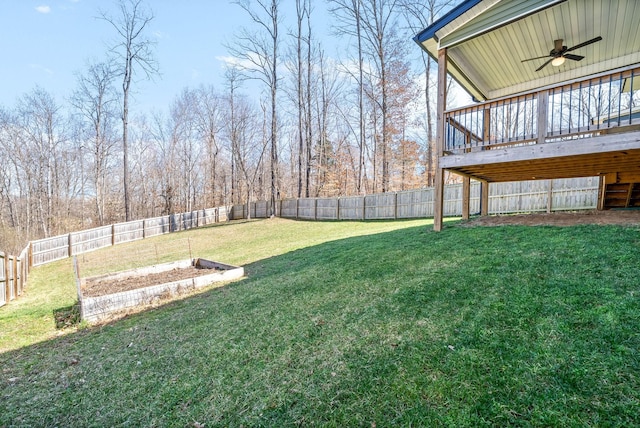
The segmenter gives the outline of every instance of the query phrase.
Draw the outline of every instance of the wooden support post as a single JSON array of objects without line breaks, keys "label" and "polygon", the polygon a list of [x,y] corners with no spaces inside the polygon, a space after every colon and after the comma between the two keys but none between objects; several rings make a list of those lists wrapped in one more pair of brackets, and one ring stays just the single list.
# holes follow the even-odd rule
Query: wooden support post
[{"label": "wooden support post", "polygon": [[318,216],[317,217],[318,205],[318,200],[316,197],[314,200],[314,220],[318,221],[317,220]]},{"label": "wooden support post", "polygon": [[444,113],[446,109],[447,81],[447,48],[438,50],[438,86],[437,109],[437,126],[435,164],[436,168],[435,179],[434,212],[434,231],[441,231],[443,220],[444,188],[444,172],[440,165],[440,158],[443,154],[444,150],[445,126]]},{"label": "wooden support post", "polygon": [[547,134],[548,110],[548,105],[549,95],[548,91],[542,91],[538,93],[538,116],[537,139],[537,144],[544,144]]},{"label": "wooden support post", "polygon": [[605,191],[606,189],[606,174],[600,174],[599,178],[598,189],[598,193],[597,210],[602,211],[600,210],[604,210]]},{"label": "wooden support post", "polygon": [[337,200],[337,205],[336,214],[337,220],[340,220],[340,197],[338,197]]},{"label": "wooden support post", "polygon": [[632,196],[634,183],[629,183],[628,186],[627,196],[625,204],[625,208],[628,208],[630,204]]},{"label": "wooden support post", "polygon": [[115,245],[115,224],[112,224],[111,227],[111,244],[112,246]]},{"label": "wooden support post", "polygon": [[470,217],[470,177],[466,176],[463,176],[462,191],[462,219],[467,221]]},{"label": "wooden support post", "polygon": [[551,213],[552,211],[553,197],[553,179],[549,179],[551,180],[548,180],[548,192],[547,209],[547,213]]},{"label": "wooden support post", "polygon": [[481,185],[480,214],[482,216],[486,216],[488,215],[489,205],[489,183],[486,181],[481,181]]},{"label": "wooden support post", "polygon": [[72,235],[70,232],[68,235],[68,257],[71,257],[73,252],[72,243]]}]

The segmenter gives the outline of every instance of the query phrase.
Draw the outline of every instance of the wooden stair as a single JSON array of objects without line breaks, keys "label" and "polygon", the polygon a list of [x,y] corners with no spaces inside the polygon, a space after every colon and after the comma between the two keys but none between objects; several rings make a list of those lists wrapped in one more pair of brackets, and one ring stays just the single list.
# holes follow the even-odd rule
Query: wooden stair
[{"label": "wooden stair", "polygon": [[640,182],[634,182],[632,183],[610,183],[605,185],[604,202],[603,209],[626,208],[640,208]]}]

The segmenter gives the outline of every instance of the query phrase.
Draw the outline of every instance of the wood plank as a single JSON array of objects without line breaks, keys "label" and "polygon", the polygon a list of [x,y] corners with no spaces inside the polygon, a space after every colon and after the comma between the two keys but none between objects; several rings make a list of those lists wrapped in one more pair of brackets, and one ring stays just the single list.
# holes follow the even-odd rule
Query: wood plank
[{"label": "wood plank", "polygon": [[438,87],[437,110],[436,161],[436,165],[434,207],[434,230],[438,231],[442,230],[444,201],[444,172],[439,160],[443,154],[445,133],[444,130],[445,125],[444,114],[446,107],[447,83],[447,48],[438,50]]},{"label": "wood plank", "polygon": [[468,220],[470,216],[470,178],[467,176],[463,176],[462,187],[462,220]]},{"label": "wood plank", "polygon": [[538,113],[537,144],[543,144],[547,135],[548,111],[548,103],[549,95],[548,91],[543,91],[538,93]]},{"label": "wood plank", "polygon": [[640,150],[640,132],[634,132],[620,135],[607,135],[564,142],[547,143],[514,148],[476,152],[461,155],[439,156],[440,165],[445,169],[484,164],[503,163],[531,160],[548,159],[584,155],[606,153],[634,150]]},{"label": "wood plank", "polygon": [[607,174],[600,174],[599,178],[598,189],[598,195],[597,210],[601,210],[605,209],[604,202],[606,190],[606,180]]},{"label": "wood plank", "polygon": [[626,201],[625,202],[625,207],[629,207],[630,205],[631,200],[632,196],[634,183],[629,183],[628,185]]},{"label": "wood plank", "polygon": [[483,180],[482,182],[481,180],[481,200],[480,205],[481,203],[480,215],[483,216],[487,216],[489,211],[489,182]]}]

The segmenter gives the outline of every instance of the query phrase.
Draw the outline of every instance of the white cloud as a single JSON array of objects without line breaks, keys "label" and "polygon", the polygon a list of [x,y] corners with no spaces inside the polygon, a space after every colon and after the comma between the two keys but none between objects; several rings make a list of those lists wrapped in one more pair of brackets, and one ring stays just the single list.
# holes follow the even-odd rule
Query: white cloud
[{"label": "white cloud", "polygon": [[263,61],[258,54],[252,52],[248,53],[246,58],[240,58],[232,56],[216,56],[215,58],[219,61],[228,66],[237,67],[246,71],[257,71],[261,69],[259,65],[267,62]]},{"label": "white cloud", "polygon": [[47,74],[52,75],[54,74],[54,71],[51,69],[39,64],[31,63],[33,64],[29,64],[30,68],[35,70],[39,70],[42,71]]},{"label": "white cloud", "polygon": [[36,11],[40,13],[47,14],[51,12],[51,8],[47,5],[40,5],[35,8]]}]

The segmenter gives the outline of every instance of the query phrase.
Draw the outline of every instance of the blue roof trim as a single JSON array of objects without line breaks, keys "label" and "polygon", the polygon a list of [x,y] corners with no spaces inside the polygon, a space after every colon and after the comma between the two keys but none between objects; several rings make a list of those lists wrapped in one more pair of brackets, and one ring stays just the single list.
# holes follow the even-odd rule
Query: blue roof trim
[{"label": "blue roof trim", "polygon": [[436,32],[481,2],[483,0],[467,0],[455,7],[413,38],[414,41],[420,44],[429,39],[434,38]]}]

